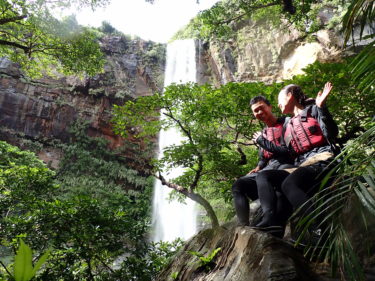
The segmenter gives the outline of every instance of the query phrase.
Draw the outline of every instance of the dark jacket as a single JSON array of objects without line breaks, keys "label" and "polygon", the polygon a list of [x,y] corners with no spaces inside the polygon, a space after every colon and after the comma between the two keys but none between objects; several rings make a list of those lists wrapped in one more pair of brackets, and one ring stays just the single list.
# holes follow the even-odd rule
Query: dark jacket
[{"label": "dark jacket", "polygon": [[[259,150],[259,159],[258,166],[263,170],[267,170],[276,169],[280,166],[284,164],[291,164],[293,163],[293,159],[289,153],[281,153],[271,151],[267,149],[265,150],[267,150],[273,153],[273,155],[271,159],[267,159],[265,158],[263,153],[263,149],[265,149],[261,144],[261,148]],[[279,124],[283,124],[283,132],[285,129],[285,127],[288,122],[289,118],[289,117],[282,116],[277,119],[277,123]],[[275,147],[277,147],[277,145],[262,137],[262,139],[266,140],[269,144],[271,144]],[[281,137],[280,142],[282,146],[285,146],[285,143],[283,137]],[[257,142],[259,144],[258,140],[259,138],[258,137]]]},{"label": "dark jacket", "polygon": [[[312,105],[305,108],[304,111],[309,111],[311,117],[315,118],[318,122],[321,129],[327,141],[325,145],[313,148],[313,149],[305,153],[300,155],[296,155],[295,151],[290,147],[285,146],[285,140],[283,145],[277,146],[261,136],[257,138],[257,143],[264,149],[277,155],[281,157],[285,157],[288,155],[295,156],[295,165],[299,165],[310,157],[319,153],[328,151],[334,153],[332,146],[338,134],[338,128],[336,123],[333,119],[327,107],[320,108],[316,105]],[[289,122],[289,120],[286,121]]]}]

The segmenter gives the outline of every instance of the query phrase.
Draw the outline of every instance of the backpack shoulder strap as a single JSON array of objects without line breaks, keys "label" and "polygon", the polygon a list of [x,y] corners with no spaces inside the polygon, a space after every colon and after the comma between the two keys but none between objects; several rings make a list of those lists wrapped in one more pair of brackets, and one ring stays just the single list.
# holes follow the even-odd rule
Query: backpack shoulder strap
[{"label": "backpack shoulder strap", "polygon": [[312,106],[309,106],[303,110],[300,115],[300,119],[302,122],[306,122],[307,120],[307,118],[310,113],[311,116],[311,110]]}]

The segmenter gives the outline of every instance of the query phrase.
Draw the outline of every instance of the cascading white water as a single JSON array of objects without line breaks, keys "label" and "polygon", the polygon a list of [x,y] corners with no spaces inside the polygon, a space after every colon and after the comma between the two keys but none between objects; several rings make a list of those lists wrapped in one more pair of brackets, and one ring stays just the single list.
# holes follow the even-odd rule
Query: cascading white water
[{"label": "cascading white water", "polygon": [[[185,240],[189,238],[196,233],[196,222],[197,212],[195,202],[187,198],[184,204],[175,200],[169,201],[168,199],[171,189],[165,186],[162,186],[159,180],[157,180],[154,187],[153,210],[153,224],[154,228],[152,241],[172,241],[179,237]],[[193,40],[178,40],[167,45],[167,59],[164,85],[165,87],[173,83],[179,83],[196,82],[196,76],[195,49],[195,44]],[[161,131],[159,137],[159,159],[162,157],[164,148],[173,144],[179,144],[183,137],[178,133],[176,129],[172,128],[165,131]],[[184,168],[180,167],[174,169],[167,174],[162,175],[168,180],[176,177],[182,174]]]}]

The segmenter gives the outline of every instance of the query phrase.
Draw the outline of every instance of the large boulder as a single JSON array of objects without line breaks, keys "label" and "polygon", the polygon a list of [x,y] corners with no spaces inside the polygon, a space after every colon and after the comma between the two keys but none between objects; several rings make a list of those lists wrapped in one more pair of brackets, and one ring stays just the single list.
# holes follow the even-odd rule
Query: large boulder
[{"label": "large boulder", "polygon": [[[269,234],[258,231],[248,227],[236,227],[233,223],[216,229],[208,229],[202,231],[185,244],[173,260],[171,264],[163,270],[154,281],[162,281],[172,280],[187,281],[263,281],[277,280],[290,281],[307,281],[322,280],[319,276],[312,271],[302,255],[298,251],[285,241]],[[213,256],[212,260],[209,258],[204,262],[197,256],[202,255],[202,259]],[[217,254],[213,254],[216,250]]]}]

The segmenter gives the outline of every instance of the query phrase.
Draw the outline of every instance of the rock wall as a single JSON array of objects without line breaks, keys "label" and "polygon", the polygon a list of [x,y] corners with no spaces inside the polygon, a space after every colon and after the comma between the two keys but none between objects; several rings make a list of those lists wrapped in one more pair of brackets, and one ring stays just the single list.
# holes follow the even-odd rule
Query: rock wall
[{"label": "rock wall", "polygon": [[296,30],[285,26],[273,27],[270,33],[270,23],[266,20],[259,20],[255,22],[247,21],[242,23],[236,32],[236,39],[224,40],[212,40],[208,42],[200,42],[198,47],[200,56],[198,60],[204,64],[199,68],[200,83],[210,82],[219,85],[231,82],[249,82],[260,81],[269,83],[291,78],[295,75],[303,73],[302,69],[308,65],[318,60],[322,62],[337,61],[342,57],[342,39],[338,34],[333,31],[327,30],[322,30],[307,37]]},{"label": "rock wall", "polygon": [[[125,101],[144,95],[150,95],[154,92],[162,90],[163,85],[165,58],[165,45],[157,44],[139,39],[131,40],[124,37],[103,37],[100,43],[107,60],[104,72],[91,78],[84,78],[60,76],[56,78],[45,77],[37,80],[30,80],[23,76],[18,66],[3,57],[0,61],[0,121],[1,139],[24,148],[35,150],[42,159],[56,168],[62,155],[60,150],[55,148],[51,143],[56,142],[66,142],[70,139],[69,127],[77,120],[89,122],[88,135],[103,137],[109,140],[111,148],[116,148],[129,141],[140,146],[143,145],[133,138],[125,140],[114,134],[110,126],[111,110],[114,104],[121,104]],[[137,151],[125,156],[131,159],[137,156]],[[36,143],[42,144],[37,148]]]}]

